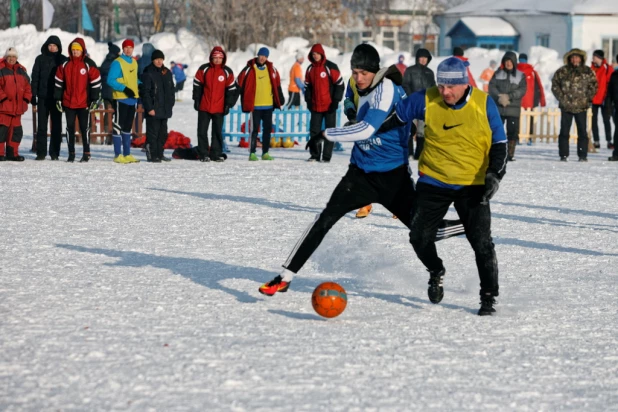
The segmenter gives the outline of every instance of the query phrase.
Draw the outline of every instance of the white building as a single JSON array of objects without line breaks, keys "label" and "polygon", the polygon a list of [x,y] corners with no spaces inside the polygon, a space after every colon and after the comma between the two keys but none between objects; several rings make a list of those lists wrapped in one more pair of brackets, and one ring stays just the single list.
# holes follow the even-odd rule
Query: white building
[{"label": "white building", "polygon": [[[461,30],[450,31],[457,26],[463,26],[461,20],[467,18],[468,25],[471,17],[493,17],[501,19],[516,31],[516,39],[514,50],[527,53],[531,46],[539,45],[554,49],[562,54],[573,48],[579,48],[588,51],[603,49],[608,60],[614,60],[618,50],[618,0],[472,0],[464,4],[450,9],[435,18],[440,27],[439,50],[441,55],[451,55],[453,45],[463,44],[463,38],[454,39],[448,35],[461,36]],[[504,27],[478,27],[487,35],[499,37],[504,31]],[[476,28],[470,27],[471,32]]]}]

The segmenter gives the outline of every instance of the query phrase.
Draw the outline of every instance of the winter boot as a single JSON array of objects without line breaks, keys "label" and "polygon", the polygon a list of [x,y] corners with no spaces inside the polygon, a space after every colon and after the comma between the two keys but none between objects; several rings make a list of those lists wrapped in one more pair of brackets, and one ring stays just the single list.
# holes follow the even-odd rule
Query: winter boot
[{"label": "winter boot", "polygon": [[89,152],[85,152],[80,160],[80,163],[84,162],[88,162],[90,160],[91,156]]},{"label": "winter boot", "polygon": [[481,307],[478,312],[479,317],[480,316],[492,316],[496,311],[493,306],[496,304],[495,297],[488,295],[484,296],[481,296],[481,302],[480,300]]},{"label": "winter boot", "polygon": [[75,158],[75,154],[74,152],[70,152],[68,157],[67,162],[72,162],[70,163],[74,162]]},{"label": "winter boot", "polygon": [[47,156],[41,155],[37,155],[35,159],[37,161],[44,161],[46,157]]},{"label": "winter boot", "polygon": [[510,161],[515,161],[515,158],[514,158],[517,142],[517,140],[509,140],[508,143],[508,153],[507,160]]},{"label": "winter boot", "polygon": [[259,159],[255,153],[251,153],[249,159],[249,161],[258,161]]},{"label": "winter boot", "polygon": [[438,271],[429,271],[430,274],[428,293],[429,300],[433,303],[436,304],[440,303],[444,296],[443,283],[443,278],[445,273],[445,269],[442,269]]}]

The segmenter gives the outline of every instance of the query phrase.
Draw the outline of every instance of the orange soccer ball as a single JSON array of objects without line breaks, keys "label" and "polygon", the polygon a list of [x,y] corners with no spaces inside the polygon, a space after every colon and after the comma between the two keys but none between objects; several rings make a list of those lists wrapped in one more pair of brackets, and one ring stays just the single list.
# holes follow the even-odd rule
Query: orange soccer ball
[{"label": "orange soccer ball", "polygon": [[316,287],[312,295],[312,304],[315,311],[320,315],[327,318],[332,318],[338,316],[345,310],[347,303],[347,293],[339,284],[332,282],[324,282]]}]

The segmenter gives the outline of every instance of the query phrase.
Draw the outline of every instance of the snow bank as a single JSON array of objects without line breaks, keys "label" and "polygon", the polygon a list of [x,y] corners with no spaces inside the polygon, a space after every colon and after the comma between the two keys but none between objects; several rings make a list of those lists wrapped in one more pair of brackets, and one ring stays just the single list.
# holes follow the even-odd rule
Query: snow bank
[{"label": "snow bank", "polygon": [[[109,50],[106,43],[96,43],[92,38],[56,29],[51,29],[44,32],[37,32],[34,25],[23,25],[15,28],[0,31],[0,51],[5,50],[10,46],[16,46],[20,55],[19,61],[31,71],[35,59],[40,53],[40,48],[50,35],[57,35],[61,40],[65,54],[69,43],[76,37],[84,38],[88,52],[93,60],[100,64]],[[192,79],[199,66],[207,62],[212,47],[216,45],[215,41],[196,35],[185,29],[181,29],[176,33],[159,33],[149,38],[147,42],[164,52],[167,64],[172,61],[183,63],[189,66],[187,70],[188,84],[192,83]],[[267,47],[270,52],[269,59],[279,71],[282,79],[282,86],[285,92],[289,83],[289,73],[298,51],[307,57],[311,47],[310,41],[299,37],[288,37],[280,41],[274,46],[261,43],[250,44],[246,49],[228,52],[227,65],[237,74],[244,68],[249,60],[255,57],[260,47]],[[529,63],[535,66],[541,77],[546,90],[549,105],[557,105],[551,93],[551,79],[554,73],[562,64],[562,57],[554,50],[537,46],[528,51]],[[479,48],[470,48],[464,53],[469,59],[471,72],[478,79],[491,60],[500,61],[505,52],[496,49],[490,50]],[[402,52],[370,43],[377,49],[381,57],[381,66],[397,64],[399,55],[403,54],[407,65],[415,64],[414,55],[409,52]],[[350,61],[351,53],[341,53],[338,49],[324,46],[327,58],[338,65],[344,78],[351,77]],[[435,71],[438,65],[445,57],[435,57],[428,66]],[[188,87],[183,91],[185,99],[190,99],[192,87]],[[141,54],[143,44],[136,44],[135,54]],[[306,58],[302,69],[308,68],[309,62]],[[116,45],[122,45],[119,40]]]}]

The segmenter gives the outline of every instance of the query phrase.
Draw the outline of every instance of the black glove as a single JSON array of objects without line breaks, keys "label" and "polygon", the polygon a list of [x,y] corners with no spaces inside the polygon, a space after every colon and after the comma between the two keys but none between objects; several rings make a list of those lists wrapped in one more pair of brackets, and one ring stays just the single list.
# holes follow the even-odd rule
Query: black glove
[{"label": "black glove", "polygon": [[229,114],[230,108],[227,106],[225,106],[224,109],[224,111],[223,115],[225,116]]},{"label": "black glove", "polygon": [[32,106],[37,106],[37,98],[34,94],[31,101]]},{"label": "black glove", "polygon": [[355,120],[351,120],[347,122],[342,126],[345,127],[351,126],[357,123],[357,121]]},{"label": "black glove", "polygon": [[329,107],[329,108],[328,112],[331,113],[336,112],[338,108],[338,103],[333,101]]},{"label": "black glove", "polygon": [[199,111],[199,101],[194,101],[194,109],[197,111]]},{"label": "black glove", "polygon": [[135,94],[133,90],[127,87],[125,87],[123,91],[123,93],[127,95],[127,97],[132,98],[136,97],[135,96]]},{"label": "black glove", "polygon": [[326,140],[322,133],[323,132],[320,132],[316,134],[312,136],[311,136],[306,145],[305,150],[307,150],[311,147],[317,148],[322,141]]},{"label": "black glove", "polygon": [[345,114],[347,118],[350,122],[352,122],[356,123],[357,112],[356,109],[352,108],[350,108],[345,111]]},{"label": "black glove", "polygon": [[405,125],[405,123],[401,121],[394,110],[393,110],[389,116],[387,117],[378,130],[378,132],[385,132],[391,130],[391,129],[400,127],[404,125]]},{"label": "black glove", "polygon": [[496,174],[492,172],[488,172],[485,177],[485,190],[483,196],[481,200],[481,204],[488,204],[488,203],[498,190],[499,186],[500,180]]},{"label": "black glove", "polygon": [[63,112],[62,102],[59,100],[56,101],[56,106],[57,110],[61,113]]}]

